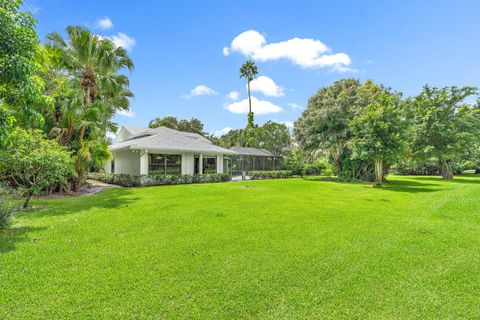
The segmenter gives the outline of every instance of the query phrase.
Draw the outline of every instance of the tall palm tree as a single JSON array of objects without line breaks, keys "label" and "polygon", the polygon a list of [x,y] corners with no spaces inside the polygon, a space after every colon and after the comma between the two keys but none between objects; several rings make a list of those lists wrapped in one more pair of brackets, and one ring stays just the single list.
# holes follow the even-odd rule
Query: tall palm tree
[{"label": "tall palm tree", "polygon": [[[109,96],[113,99],[112,93],[116,94],[119,90],[128,88],[128,77],[118,74],[124,67],[132,71],[134,66],[125,49],[117,46],[109,39],[101,37],[92,33],[86,28],[78,26],[68,26],[66,31],[70,39],[67,41],[59,34],[55,32],[46,36],[49,41],[48,45],[60,51],[59,64],[62,69],[66,70],[68,74],[73,80],[77,81],[84,93],[84,103],[87,108],[98,98],[102,96]],[[113,107],[119,107],[114,104]]]},{"label": "tall palm tree", "polygon": [[124,69],[133,70],[134,66],[125,49],[117,46],[109,39],[101,37],[92,33],[86,28],[75,26],[67,27],[68,40],[65,40],[59,33],[52,33],[47,36],[48,41],[45,45],[50,52],[53,68],[58,70],[56,77],[62,77],[66,78],[64,87],[60,88],[62,92],[56,100],[56,106],[51,127],[51,134],[64,144],[69,145],[73,152],[75,159],[74,163],[78,176],[78,182],[82,181],[90,165],[96,161],[95,155],[100,153],[97,146],[105,146],[103,142],[107,131],[116,131],[116,125],[111,120],[117,110],[129,110],[129,100],[133,95],[129,88],[129,82],[128,77],[119,73]]},{"label": "tall palm tree", "polygon": [[252,111],[251,104],[250,83],[255,77],[258,73],[257,67],[253,61],[249,60],[242,64],[242,65],[240,69],[240,78],[246,78],[247,80],[248,97],[249,101],[248,127],[249,126],[253,126],[254,124],[254,115]]}]

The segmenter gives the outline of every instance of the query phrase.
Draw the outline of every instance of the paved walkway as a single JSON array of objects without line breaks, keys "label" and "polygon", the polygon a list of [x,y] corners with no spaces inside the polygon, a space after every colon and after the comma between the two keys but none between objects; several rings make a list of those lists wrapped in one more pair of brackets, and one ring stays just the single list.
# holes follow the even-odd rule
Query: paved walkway
[{"label": "paved walkway", "polygon": [[105,189],[116,188],[121,188],[121,186],[114,185],[105,183],[95,180],[87,179],[85,184],[80,188],[80,192],[82,196],[94,195],[95,194]]}]

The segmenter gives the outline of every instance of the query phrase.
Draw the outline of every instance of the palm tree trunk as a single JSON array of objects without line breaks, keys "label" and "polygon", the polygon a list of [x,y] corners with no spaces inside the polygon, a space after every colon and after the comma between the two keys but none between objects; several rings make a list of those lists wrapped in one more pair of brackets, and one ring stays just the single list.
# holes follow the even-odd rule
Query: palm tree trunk
[{"label": "palm tree trunk", "polygon": [[247,85],[248,91],[249,107],[249,115],[252,111],[251,106],[251,101],[250,86],[250,79],[248,79]]},{"label": "palm tree trunk", "polygon": [[383,182],[383,159],[379,158],[375,159],[375,180],[376,184],[382,184]]}]

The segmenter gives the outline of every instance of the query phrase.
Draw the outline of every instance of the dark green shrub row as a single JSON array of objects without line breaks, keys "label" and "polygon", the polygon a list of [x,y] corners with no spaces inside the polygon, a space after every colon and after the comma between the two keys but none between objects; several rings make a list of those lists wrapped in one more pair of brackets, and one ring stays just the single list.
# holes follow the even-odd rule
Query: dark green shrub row
[{"label": "dark green shrub row", "polygon": [[325,158],[318,158],[312,161],[308,161],[301,155],[297,153],[287,157],[283,164],[283,169],[292,171],[294,175],[298,175],[302,176],[307,175],[320,175],[329,176],[334,174],[334,169],[331,163]]},{"label": "dark green shrub row", "polygon": [[130,187],[164,185],[188,184],[199,183],[227,182],[231,180],[231,176],[225,173],[219,174],[191,175],[162,175],[158,174],[152,175],[139,175],[117,174],[107,174],[91,173],[88,178],[96,180],[106,183],[127,187]]},{"label": "dark green shrub row", "polygon": [[253,180],[268,179],[272,179],[289,178],[293,176],[293,172],[289,170],[279,170],[277,171],[252,171],[248,172],[248,176],[250,176],[250,179]]}]

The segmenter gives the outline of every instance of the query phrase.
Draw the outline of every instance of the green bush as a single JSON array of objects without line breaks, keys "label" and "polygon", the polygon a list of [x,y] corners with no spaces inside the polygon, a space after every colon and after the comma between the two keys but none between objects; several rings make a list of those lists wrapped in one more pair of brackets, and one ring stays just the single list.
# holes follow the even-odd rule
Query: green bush
[{"label": "green bush", "polygon": [[65,184],[67,176],[71,174],[73,170],[73,163],[69,152],[55,140],[47,140],[40,130],[24,130],[20,128],[16,128],[9,136],[9,143],[0,149],[0,179],[7,182],[12,187],[16,189],[21,188],[25,189],[26,193],[26,200],[23,207],[28,207],[32,196],[38,194],[47,187],[57,184]]},{"label": "green bush", "polygon": [[290,178],[293,176],[293,172],[289,170],[278,170],[276,171],[252,171],[248,172],[248,176],[249,176],[251,180],[272,179]]},{"label": "green bush", "polygon": [[115,174],[108,174],[90,173],[88,178],[100,181],[105,183],[128,187],[148,186],[165,185],[187,184],[198,183],[204,183],[225,182],[231,180],[231,176],[225,173],[219,174],[191,175],[167,175],[163,174],[141,175]]}]

